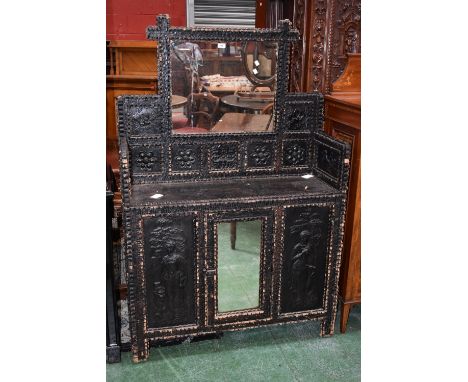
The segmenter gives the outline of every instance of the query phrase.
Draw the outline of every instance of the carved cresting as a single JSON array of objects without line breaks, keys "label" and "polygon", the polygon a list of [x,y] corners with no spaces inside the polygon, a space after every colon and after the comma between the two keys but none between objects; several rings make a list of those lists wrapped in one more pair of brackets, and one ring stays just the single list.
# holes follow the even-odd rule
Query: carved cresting
[{"label": "carved cresting", "polygon": [[282,276],[281,309],[282,313],[318,309],[323,307],[323,300],[325,283],[329,214],[329,207],[315,206],[306,208],[302,207],[294,207],[286,209],[285,220],[285,231]]},{"label": "carved cresting", "polygon": [[192,217],[157,217],[144,219],[145,243],[146,284],[148,311],[148,327],[160,327],[193,323],[195,319],[194,296],[194,270],[192,222]]}]

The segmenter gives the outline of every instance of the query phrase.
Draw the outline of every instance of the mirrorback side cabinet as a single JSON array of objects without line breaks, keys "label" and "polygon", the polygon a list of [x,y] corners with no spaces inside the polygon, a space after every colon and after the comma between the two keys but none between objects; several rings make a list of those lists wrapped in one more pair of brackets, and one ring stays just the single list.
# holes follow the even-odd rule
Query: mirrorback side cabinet
[{"label": "mirrorback side cabinet", "polygon": [[[122,96],[118,101],[118,118],[123,207],[125,255],[127,260],[129,308],[133,358],[135,362],[147,359],[151,344],[157,341],[309,319],[321,320],[321,335],[333,335],[337,303],[337,292],[346,202],[346,189],[349,166],[349,147],[322,132],[322,112],[323,98],[321,94],[292,94],[287,92],[290,43],[299,35],[286,20],[279,29],[233,30],[170,28],[167,16],[159,16],[157,26],[148,28],[148,37],[158,40],[158,74],[160,90],[156,96]],[[234,121],[246,117],[251,123],[247,132],[244,125],[233,123],[223,132],[193,124],[187,107],[174,110],[171,80],[171,49],[177,48],[177,44],[189,42],[191,51],[203,46],[205,41],[246,47],[245,42],[258,44],[251,62],[257,59],[271,80],[270,88],[262,97],[273,97],[270,117],[264,119],[262,114],[246,112]],[[211,127],[236,113],[227,109],[211,117]],[[179,118],[188,117],[183,132],[177,132],[174,123],[177,114]],[[226,240],[237,228],[235,250]],[[188,56],[187,70],[197,71],[196,66]],[[259,95],[246,91],[244,96],[253,98]],[[238,278],[229,276],[239,269]],[[191,93],[180,97],[195,99]],[[246,65],[242,70],[258,69]],[[208,54],[201,47],[200,56]],[[199,87],[202,98],[206,90]],[[273,47],[274,55],[266,51]]]}]

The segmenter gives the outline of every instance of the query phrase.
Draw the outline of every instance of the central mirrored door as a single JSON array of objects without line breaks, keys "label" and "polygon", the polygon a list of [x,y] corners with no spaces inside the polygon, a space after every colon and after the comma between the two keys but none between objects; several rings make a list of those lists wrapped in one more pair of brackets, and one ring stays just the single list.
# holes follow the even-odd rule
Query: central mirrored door
[{"label": "central mirrored door", "polygon": [[207,273],[209,294],[208,313],[210,323],[216,326],[237,322],[247,321],[271,316],[271,274],[273,251],[273,210],[259,210],[242,216],[237,212],[222,212],[208,215],[209,231],[207,258],[209,266]]},{"label": "central mirrored door", "polygon": [[260,305],[259,295],[260,281],[261,231],[262,220],[255,220],[251,221],[239,221],[217,223],[218,241],[217,289],[218,313],[226,313],[231,311],[235,311],[249,309],[258,309]]}]

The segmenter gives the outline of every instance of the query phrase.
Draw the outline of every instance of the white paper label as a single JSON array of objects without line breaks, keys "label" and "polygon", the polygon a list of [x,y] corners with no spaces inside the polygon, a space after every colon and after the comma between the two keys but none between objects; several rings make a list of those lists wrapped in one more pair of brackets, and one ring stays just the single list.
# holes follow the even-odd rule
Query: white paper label
[{"label": "white paper label", "polygon": [[260,62],[257,60],[254,61],[255,66],[260,66]]},{"label": "white paper label", "polygon": [[226,43],[218,43],[218,45],[217,45],[219,49],[225,49],[226,47]]},{"label": "white paper label", "polygon": [[161,194],[157,193],[153,195],[149,198],[158,199],[160,198],[163,197],[163,194]]},{"label": "white paper label", "polygon": [[259,73],[257,72],[259,71],[255,68],[251,71],[255,74]]},{"label": "white paper label", "polygon": [[305,174],[307,175],[303,175],[302,178],[307,179],[309,179],[315,176],[311,174]]}]

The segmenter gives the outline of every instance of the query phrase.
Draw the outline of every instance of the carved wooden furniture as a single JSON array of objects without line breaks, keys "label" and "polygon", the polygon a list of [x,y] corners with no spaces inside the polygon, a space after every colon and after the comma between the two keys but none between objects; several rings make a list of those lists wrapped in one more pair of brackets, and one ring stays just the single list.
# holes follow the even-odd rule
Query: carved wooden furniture
[{"label": "carved wooden furniture", "polygon": [[340,76],[346,64],[347,53],[361,53],[361,0],[294,0],[286,3],[292,5],[289,11],[293,11],[293,26],[299,30],[302,38],[300,43],[293,46],[291,69],[291,91],[320,91],[327,95],[330,91],[330,85]]},{"label": "carved wooden furniture", "polygon": [[[334,330],[349,168],[349,146],[322,132],[322,94],[288,93],[289,58],[290,44],[299,37],[288,20],[283,21],[279,29],[233,30],[169,28],[168,16],[158,16],[157,26],[147,28],[148,38],[158,40],[158,94],[145,96],[121,96],[118,101],[118,119],[124,226],[124,248],[127,259],[129,311],[133,358],[135,362],[148,359],[150,345],[158,341],[216,333],[265,325],[313,319],[321,321],[321,335],[332,335]],[[171,82],[170,45],[172,41],[272,41],[278,43],[276,95],[273,114],[274,127],[271,131],[227,133],[208,132],[203,134],[173,134],[171,119]],[[261,221],[261,241],[259,257],[259,301],[255,308],[225,312],[218,309],[218,226],[222,223],[239,223],[253,220]]]},{"label": "carved wooden furniture", "polygon": [[361,128],[360,124],[361,114],[361,96],[360,89],[361,83],[360,54],[349,54],[348,64],[340,77],[331,87],[332,94],[325,96],[325,131],[334,137],[351,145],[351,162],[348,195],[348,206],[347,210],[340,282],[340,297],[342,304],[341,309],[340,330],[345,333],[350,310],[353,305],[361,302],[361,273],[360,269],[361,257],[361,212],[360,189],[361,168],[360,164],[361,148]]}]

